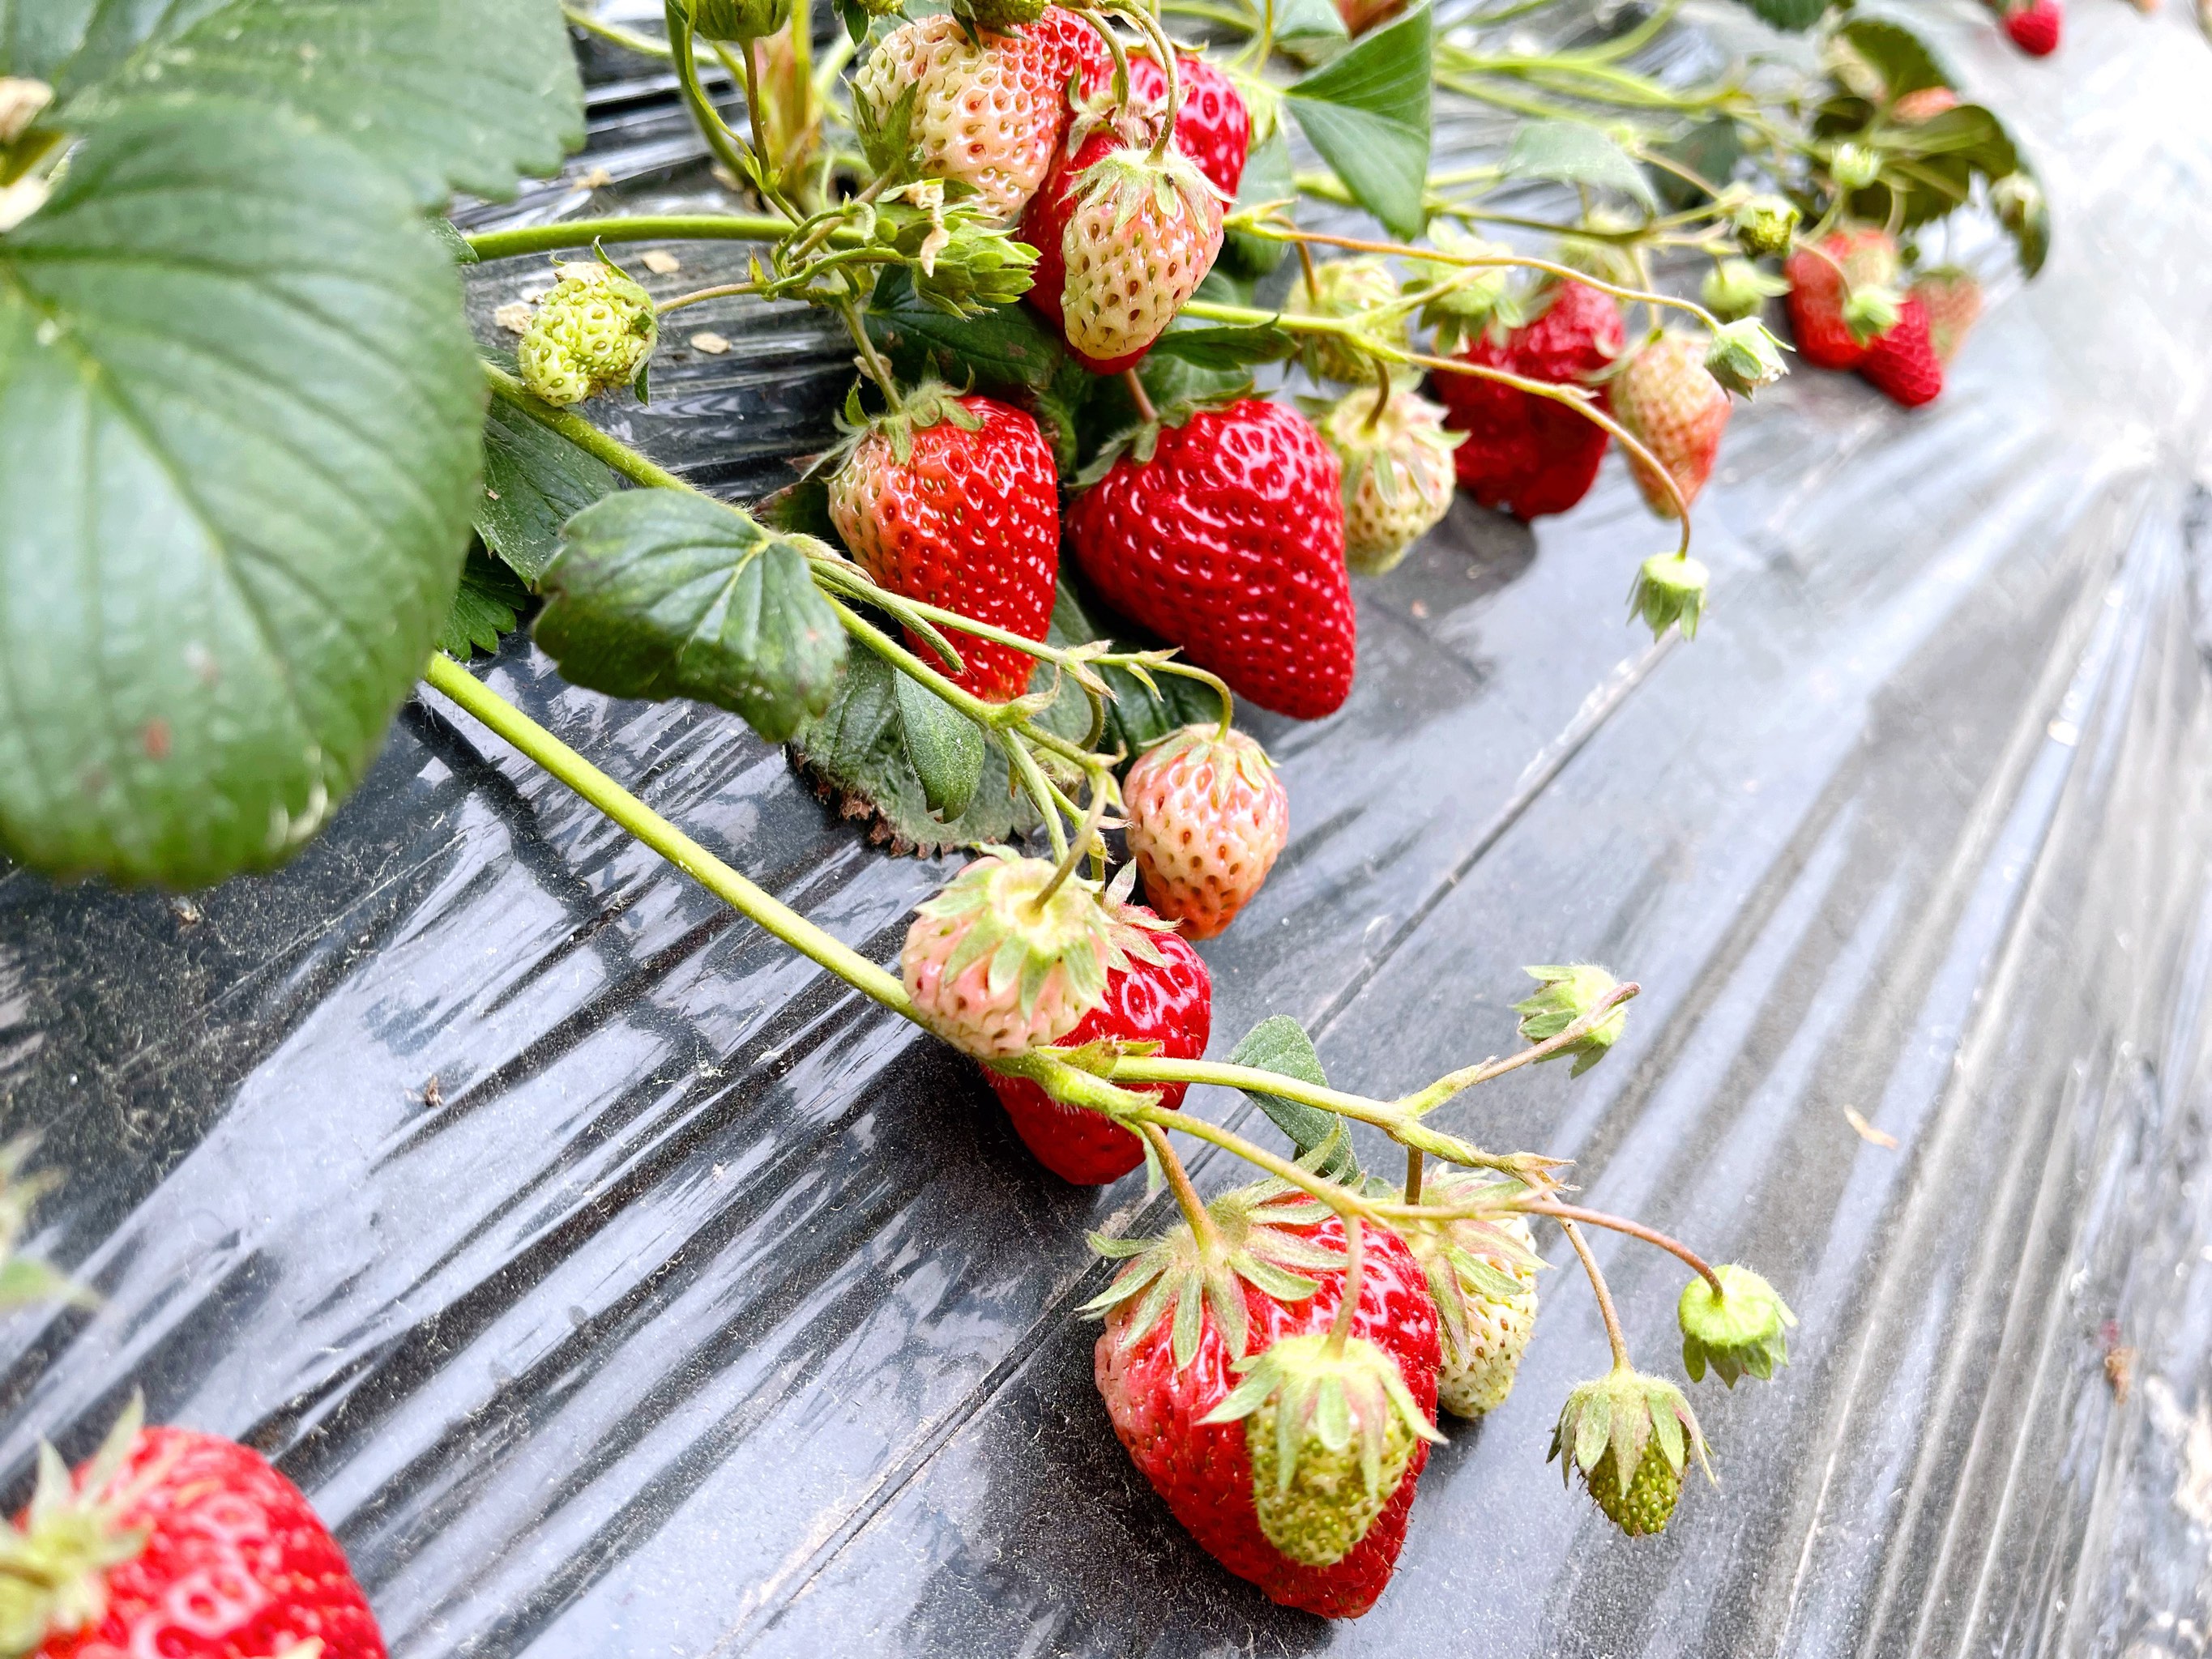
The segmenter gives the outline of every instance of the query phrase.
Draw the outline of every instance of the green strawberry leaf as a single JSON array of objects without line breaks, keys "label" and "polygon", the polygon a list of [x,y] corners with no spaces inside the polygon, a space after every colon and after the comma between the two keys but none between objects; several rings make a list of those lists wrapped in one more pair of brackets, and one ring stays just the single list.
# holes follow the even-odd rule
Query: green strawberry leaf
[{"label": "green strawberry leaf", "polygon": [[1158,338],[1152,349],[1153,354],[1179,359],[1201,368],[1228,371],[1282,360],[1296,350],[1296,342],[1288,332],[1271,324],[1252,327],[1196,325],[1186,328],[1172,328]]},{"label": "green strawberry leaf", "polygon": [[494,399],[488,410],[484,428],[484,473],[474,516],[474,525],[486,548],[526,582],[536,583],[557,552],[561,530],[571,517],[617,489],[617,476],[605,464],[501,400]]},{"label": "green strawberry leaf", "polygon": [[1789,33],[1802,33],[1818,22],[1828,9],[1829,0],[1741,0],[1747,9],[1772,27]]},{"label": "green strawberry leaf", "polygon": [[[1651,153],[1671,161],[1717,189],[1725,187],[1745,155],[1741,131],[1732,119],[1717,118],[1697,125],[1671,142],[1650,146]],[[1647,164],[1643,172],[1661,203],[1670,211],[1681,211],[1705,202],[1706,192],[1675,173]]]},{"label": "green strawberry leaf", "polygon": [[926,805],[933,814],[947,820],[957,819],[969,809],[981,779],[987,745],[982,729],[921,684],[903,674],[893,673],[905,757],[921,786]]},{"label": "green strawberry leaf", "polygon": [[[801,770],[845,817],[868,821],[872,838],[897,851],[932,854],[953,848],[1012,842],[1037,826],[1027,797],[1013,787],[1004,751],[996,744],[986,744],[976,784],[963,811],[939,817],[931,810],[928,791],[910,757],[902,712],[901,675],[870,650],[853,652],[842,688],[828,710],[793,735],[794,758]],[[1064,736],[1080,738],[1087,729],[1088,712],[1083,697],[1071,684],[1042,718],[1043,725]]]},{"label": "green strawberry leaf", "polygon": [[1369,34],[1327,64],[1285,89],[1285,100],[1307,137],[1358,203],[1395,234],[1408,240],[1420,234],[1426,222],[1425,191],[1431,143],[1432,28],[1429,7],[1425,3],[1399,20]]},{"label": "green strawberry leaf", "polygon": [[135,102],[209,97],[280,106],[399,176],[417,203],[436,206],[456,190],[496,198],[513,194],[519,175],[551,174],[584,137],[582,99],[574,55],[557,7],[544,0],[77,0],[25,8],[41,15],[0,35],[0,73],[35,76],[57,88],[58,125],[82,131]]},{"label": "green strawberry leaf", "polygon": [[1052,388],[1071,361],[1060,339],[1027,305],[1013,304],[975,319],[955,319],[918,297],[904,269],[892,268],[878,282],[865,319],[872,341],[886,352],[902,378],[933,374],[957,386],[974,382],[985,387],[1024,386],[1036,392]]},{"label": "green strawberry leaf", "polygon": [[[1278,202],[1295,204],[1298,195],[1287,137],[1279,124],[1266,139],[1249,152],[1234,206],[1238,210]],[[1229,275],[1249,280],[1269,275],[1279,266],[1289,252],[1288,244],[1232,228],[1225,234],[1222,253],[1210,278],[1215,275]]]},{"label": "green strawberry leaf", "polygon": [[484,388],[451,263],[391,176],[276,110],[212,103],[131,111],[83,141],[46,207],[0,240],[0,849],[39,870],[191,887],[283,861],[358,780],[430,651],[461,568],[479,453]]},{"label": "green strawberry leaf", "polygon": [[518,627],[519,617],[532,600],[529,589],[512,569],[479,548],[471,549],[454,599],[438,635],[436,648],[462,663],[469,662],[476,652],[495,653],[502,637]]},{"label": "green strawberry leaf", "polygon": [[1333,0],[1275,0],[1273,14],[1275,45],[1310,61],[1341,48],[1350,36]]},{"label": "green strawberry leaf", "polygon": [[[1932,48],[1906,26],[1887,18],[1860,16],[1841,24],[1834,32],[1832,40],[1874,70],[1890,100],[1916,91],[1936,88],[1955,88],[1957,83]],[[1863,95],[1875,95],[1873,89],[1854,87]],[[1846,81],[1850,78],[1847,66],[1839,66]]]},{"label": "green strawberry leaf", "polygon": [[[1247,1097],[1289,1136],[1303,1156],[1334,1139],[1336,1146],[1319,1171],[1326,1178],[1356,1186],[1362,1175],[1351,1147],[1347,1128],[1340,1115],[1275,1095],[1246,1089]],[[1261,1022],[1237,1046],[1229,1057],[1229,1065],[1271,1072],[1316,1085],[1326,1086],[1328,1081],[1311,1040],[1301,1024],[1291,1016],[1276,1015]]]},{"label": "green strawberry leaf", "polygon": [[846,635],[828,601],[815,586],[801,540],[770,532],[737,509],[675,489],[640,489],[608,496],[568,521],[559,552],[538,582],[548,600],[533,635],[571,682],[617,696],[660,699],[685,696],[738,713],[770,741],[782,741],[832,703],[846,656]]},{"label": "green strawberry leaf", "polygon": [[1519,128],[1504,167],[1507,176],[1535,179],[1616,191],[1629,197],[1649,210],[1656,209],[1656,199],[1644,171],[1610,136],[1593,125],[1577,120],[1547,119],[1528,121]]}]

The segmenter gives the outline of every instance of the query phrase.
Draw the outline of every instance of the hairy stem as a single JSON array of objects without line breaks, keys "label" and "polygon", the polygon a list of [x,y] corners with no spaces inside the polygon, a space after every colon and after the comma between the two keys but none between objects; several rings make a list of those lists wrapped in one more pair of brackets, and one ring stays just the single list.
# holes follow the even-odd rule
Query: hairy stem
[{"label": "hairy stem", "polygon": [[1209,1211],[1197,1193],[1185,1168],[1161,1127],[1150,1122],[1139,1124],[1139,1131],[1150,1145],[1178,1207],[1199,1245],[1203,1258],[1211,1263],[1224,1258],[1221,1238]]},{"label": "hairy stem", "polygon": [[1607,1282],[1584,1240],[1572,1221],[1562,1220],[1561,1226],[1582,1262],[1593,1289],[1607,1334],[1616,1370],[1633,1370],[1628,1348]]},{"label": "hairy stem", "polygon": [[1724,1289],[1714,1269],[1686,1245],[1667,1235],[1629,1219],[1577,1206],[1560,1204],[1549,1200],[1525,1202],[1516,1206],[1528,1213],[1547,1215],[1565,1223],[1577,1221],[1631,1236],[1671,1253],[1701,1275],[1718,1298],[1725,1296]]},{"label": "hairy stem", "polygon": [[[752,242],[775,242],[792,228],[782,218],[754,215],[664,215],[612,216],[573,220],[562,223],[483,232],[465,238],[481,261],[591,246],[599,242],[619,244],[650,240],[735,240]],[[860,239],[854,234],[848,238],[857,246]]]},{"label": "hairy stem", "polygon": [[618,826],[655,851],[763,929],[890,1010],[912,1020],[915,1012],[900,980],[767,893],[643,804],[620,785],[442,653],[429,659],[423,678]]}]

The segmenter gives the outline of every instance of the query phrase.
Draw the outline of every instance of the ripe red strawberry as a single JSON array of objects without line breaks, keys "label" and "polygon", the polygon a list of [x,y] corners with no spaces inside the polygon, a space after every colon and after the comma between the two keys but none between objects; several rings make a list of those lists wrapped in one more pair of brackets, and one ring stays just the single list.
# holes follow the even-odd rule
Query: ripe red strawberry
[{"label": "ripe red strawberry", "polygon": [[969,34],[959,19],[945,13],[906,23],[880,41],[852,80],[856,109],[870,129],[880,125],[908,87],[917,88],[908,135],[928,176],[967,181],[1005,220],[1017,218],[1042,179],[1065,129],[1064,88],[1069,67],[1070,27],[1088,27],[1071,18],[1058,23],[1050,9],[1038,25],[1016,33]]},{"label": "ripe red strawberry", "polygon": [[49,1449],[42,1449],[36,1492],[0,1548],[23,1599],[8,1610],[25,1616],[24,1636],[40,1659],[106,1659],[106,1656],[142,1655],[167,1659],[268,1659],[319,1641],[321,1659],[382,1659],[386,1650],[371,1611],[337,1542],[299,1492],[253,1450],[209,1435],[168,1427],[143,1428],[135,1401],[98,1453],[71,1476]]},{"label": "ripe red strawberry", "polygon": [[[1228,199],[1235,198],[1249,151],[1250,118],[1245,103],[1229,78],[1201,56],[1179,52],[1176,64],[1182,100],[1174,131],[1174,143]],[[1155,118],[1164,111],[1166,80],[1158,62],[1152,56],[1133,52],[1127,55],[1131,112],[1139,118]],[[1082,87],[1086,106],[1096,109],[1110,94],[1112,63],[1103,49],[1085,59]]]},{"label": "ripe red strawberry", "polygon": [[2032,56],[2045,57],[2055,52],[2060,44],[2063,25],[2063,11],[2059,0],[2032,0],[2030,3],[2014,8],[2004,14],[2003,25],[2006,33],[2021,50]]},{"label": "ripe red strawberry", "polygon": [[1971,272],[1957,268],[1941,268],[1925,272],[1917,279],[1909,291],[1911,297],[1919,300],[1928,316],[1930,339],[1939,362],[1948,368],[1955,357],[1967,334],[1981,315],[1983,299],[1979,283]]},{"label": "ripe red strawberry", "polygon": [[1077,496],[1068,510],[1069,536],[1081,568],[1111,606],[1182,647],[1192,661],[1221,677],[1237,695],[1277,713],[1311,720],[1335,711],[1350,691],[1356,655],[1356,624],[1345,562],[1339,466],[1309,422],[1285,406],[1250,398],[1194,413],[1180,426],[1152,428],[1097,483]]},{"label": "ripe red strawberry", "polygon": [[1918,407],[1933,400],[1943,389],[1943,368],[1932,340],[1927,308],[1922,300],[1910,295],[1903,301],[1896,325],[1874,342],[1859,368],[1863,377],[1890,398],[1905,408]]},{"label": "ripe red strawberry", "polygon": [[1048,6],[1041,18],[1025,32],[1043,42],[1054,52],[1052,87],[1060,94],[1064,123],[1066,110],[1066,93],[1073,76],[1082,76],[1079,84],[1088,88],[1102,66],[1110,75],[1111,56],[1097,28],[1078,15],[1059,6]]},{"label": "ripe red strawberry", "polygon": [[1172,142],[1157,160],[1145,148],[1127,144],[1109,122],[1058,157],[1022,219],[1021,239],[1039,252],[1027,299],[1059,327],[1072,352],[1095,374],[1117,374],[1139,362],[1210,270],[1222,245],[1224,199]]},{"label": "ripe red strawberry", "polygon": [[1864,289],[1861,301],[1889,289],[1897,277],[1898,260],[1894,242],[1879,229],[1841,229],[1830,234],[1812,249],[1801,246],[1784,264],[1784,276],[1791,284],[1787,301],[1796,345],[1803,359],[1817,367],[1846,371],[1858,367],[1880,326],[1853,327],[1846,311],[1847,301]]},{"label": "ripe red strawberry", "polygon": [[1288,794],[1263,749],[1247,734],[1206,724],[1187,726],[1144,753],[1131,767],[1123,786],[1130,853],[1144,880],[1146,895],[1160,914],[1180,922],[1188,938],[1205,939],[1217,936],[1259,890],[1288,837]]},{"label": "ripe red strawberry", "polygon": [[[956,398],[941,386],[926,385],[908,394],[903,412],[882,416],[865,430],[830,482],[830,512],[840,535],[873,580],[886,588],[1034,639],[1045,639],[1054,604],[1059,556],[1057,476],[1054,454],[1028,413],[978,394]],[[951,637],[964,664],[957,682],[987,701],[1006,702],[1026,690],[1034,660],[1012,647],[957,634]],[[908,638],[927,659],[939,661],[931,648],[909,629]]]},{"label": "ripe red strawberry", "polygon": [[[1343,1223],[1324,1206],[1277,1182],[1231,1193],[1207,1207],[1235,1257],[1207,1272],[1188,1225],[1179,1226],[1138,1255],[1091,1310],[1109,1312],[1094,1355],[1097,1382],[1122,1444],[1179,1521],[1209,1554],[1278,1602],[1329,1618],[1356,1618],[1370,1607],[1390,1580],[1428,1448],[1426,1437],[1413,1437],[1400,1476],[1346,1552],[1323,1565],[1297,1560],[1272,1540],[1267,1526],[1309,1558],[1325,1554],[1308,1526],[1288,1536],[1280,1514],[1261,1516],[1247,1421],[1210,1420],[1237,1387],[1236,1360],[1247,1354],[1257,1358],[1281,1341],[1328,1333],[1343,1298],[1347,1264]],[[1437,1316],[1420,1266],[1398,1236],[1371,1225],[1364,1230],[1361,1280],[1346,1346],[1369,1345],[1394,1366],[1424,1427],[1433,1422],[1440,1352]],[[1313,1283],[1312,1293],[1287,1298],[1286,1273]]]},{"label": "ripe red strawberry", "polygon": [[[1728,393],[1704,365],[1705,343],[1685,333],[1668,332],[1643,349],[1607,389],[1612,410],[1623,427],[1648,447],[1672,477],[1686,504],[1694,501],[1711,476],[1733,406]],[[1639,459],[1630,457],[1632,474],[1648,506],[1663,518],[1677,517],[1676,507],[1658,477]]]},{"label": "ripe red strawberry", "polygon": [[[1187,941],[1171,932],[1150,934],[1158,962],[1131,955],[1123,967],[1109,971],[1102,1000],[1060,1040],[1061,1046],[1074,1047],[1105,1038],[1158,1042],[1159,1055],[1171,1059],[1201,1059],[1210,1036],[1212,987],[1206,964]],[[1142,1142],[1096,1111],[1056,1103],[1036,1083],[986,1069],[985,1075],[1024,1143],[1045,1167],[1070,1183],[1096,1185],[1113,1182],[1143,1162]],[[1164,1109],[1178,1109],[1188,1090],[1185,1084],[1164,1084],[1147,1090]],[[1139,919],[1154,919],[1152,911],[1133,905],[1123,908]]]},{"label": "ripe red strawberry", "polygon": [[[1449,409],[1448,428],[1470,434],[1454,453],[1458,480],[1486,506],[1505,508],[1523,520],[1567,511],[1583,499],[1594,482],[1609,437],[1601,427],[1557,402],[1472,375],[1439,373],[1435,377],[1435,396]],[[1459,355],[1468,362],[1560,385],[1587,385],[1609,365],[1623,347],[1624,330],[1619,307],[1611,297],[1579,282],[1560,284],[1543,314],[1497,339],[1486,331],[1474,337]]]}]

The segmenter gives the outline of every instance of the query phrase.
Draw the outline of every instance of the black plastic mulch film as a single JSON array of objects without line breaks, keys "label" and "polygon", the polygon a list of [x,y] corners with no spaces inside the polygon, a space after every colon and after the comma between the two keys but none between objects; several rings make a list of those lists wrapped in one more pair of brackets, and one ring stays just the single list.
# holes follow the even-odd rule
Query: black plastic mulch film
[{"label": "black plastic mulch film", "polygon": [[[289,871],[177,901],[0,876],[0,1127],[40,1127],[65,1182],[31,1243],[95,1285],[102,1306],[0,1327],[5,1467],[20,1496],[39,1434],[81,1455],[138,1384],[155,1416],[240,1437],[271,1454],[336,1526],[398,1655],[1976,1654],[2197,1655],[2212,1620],[2212,723],[2197,585],[2212,572],[2212,60],[2184,15],[2081,0],[2057,58],[2030,63],[1962,0],[1914,14],[2023,131],[2054,203],[2057,252],[2039,283],[2003,286],[1939,404],[1905,416],[1854,380],[1802,371],[1737,417],[1698,524],[1714,601],[1695,645],[1656,651],[1620,623],[1632,562],[1664,543],[1615,459],[1585,506],[1533,532],[1462,504],[1401,570],[1360,587],[1360,679],[1346,709],[1316,726],[1253,722],[1286,767],[1295,838],[1267,890],[1208,957],[1224,1039],[1277,1011],[1307,1020],[1334,1079],[1386,1097],[1510,1042],[1522,963],[1598,959],[1645,986],[1613,1058],[1577,1083],[1547,1067],[1456,1103],[1445,1127],[1574,1157],[1587,1203],[1634,1213],[1771,1277],[1803,1319],[1774,1384],[1695,1391],[1723,1485],[1692,1483],[1663,1538],[1624,1540],[1543,1459],[1565,1389],[1606,1363],[1589,1297],[1559,1273],[1512,1401],[1431,1461],[1395,1584],[1367,1620],[1337,1626],[1272,1607],[1185,1539],[1113,1441],[1073,1308],[1101,1282],[1082,1234],[1152,1226],[1135,1180],[1094,1194],[1042,1173],[970,1069],[732,915],[434,696],[405,710],[372,778]],[[501,690],[776,893],[881,961],[945,868],[872,850],[732,716],[579,693],[517,640],[489,671]],[[805,316],[702,313],[738,348],[712,357],[672,338],[649,410],[607,400],[604,419],[715,488],[757,494],[823,434],[844,356]],[[667,102],[600,78],[592,147],[569,179],[478,223],[697,198],[702,178]],[[1675,1370],[1673,1261],[1617,1240],[1600,1245],[1644,1364]],[[479,320],[541,270],[530,260],[471,273]],[[2124,1403],[2103,1360],[2136,1351]]]}]

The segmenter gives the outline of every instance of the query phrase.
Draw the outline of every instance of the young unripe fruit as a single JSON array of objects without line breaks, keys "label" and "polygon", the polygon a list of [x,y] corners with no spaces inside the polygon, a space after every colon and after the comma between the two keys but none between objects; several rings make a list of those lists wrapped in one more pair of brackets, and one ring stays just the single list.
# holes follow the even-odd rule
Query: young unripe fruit
[{"label": "young unripe fruit", "polygon": [[999,849],[968,865],[937,896],[918,907],[902,952],[902,978],[921,1023],[953,1046],[981,1058],[1006,1057],[1058,1041],[1100,1002],[1109,972],[1152,950],[1139,930],[1115,921],[1101,903],[1095,886],[1071,877],[1043,897],[1055,871],[1052,863]]},{"label": "young unripe fruit", "polygon": [[1683,1358],[1686,1370],[1692,1381],[1702,1381],[1709,1365],[1729,1388],[1745,1373],[1765,1381],[1776,1367],[1788,1364],[1786,1329],[1796,1325],[1796,1318],[1769,1282],[1745,1267],[1726,1263],[1715,1270],[1723,1289],[1717,1295],[1703,1275],[1692,1279],[1678,1301],[1678,1321],[1684,1337]]},{"label": "young unripe fruit", "polygon": [[1722,261],[1707,273],[1701,288],[1701,299],[1705,307],[1726,323],[1753,316],[1761,310],[1766,300],[1790,291],[1788,281],[1768,274],[1747,259],[1733,258]]},{"label": "young unripe fruit", "polygon": [[1701,562],[1673,553],[1663,553],[1650,556],[1641,566],[1632,585],[1628,605],[1632,617],[1640,617],[1651,631],[1656,641],[1671,625],[1679,624],[1686,640],[1696,637],[1709,583],[1709,572]]},{"label": "young unripe fruit", "polygon": [[1345,512],[1346,567],[1357,574],[1380,575],[1395,567],[1410,548],[1448,513],[1456,485],[1452,452],[1466,437],[1444,428],[1443,407],[1408,391],[1394,391],[1378,411],[1376,392],[1361,390],[1348,394],[1322,414],[1317,428],[1340,463]]},{"label": "young unripe fruit", "polygon": [[793,0],[684,0],[695,33],[709,41],[747,43],[780,30],[789,21]]},{"label": "young unripe fruit", "polygon": [[1437,1381],[1439,1404],[1460,1417],[1474,1417],[1497,1408],[1510,1395],[1537,1314],[1536,1274],[1540,1266],[1527,1219],[1505,1206],[1522,1189],[1518,1182],[1486,1180],[1465,1172],[1440,1168],[1421,1188],[1420,1202],[1442,1208],[1474,1210],[1487,1202],[1497,1204],[1495,1213],[1410,1224],[1403,1236],[1426,1273],[1430,1293],[1438,1310],[1443,1360]]},{"label": "young unripe fruit", "polygon": [[1220,735],[1212,724],[1185,727],[1139,757],[1123,782],[1127,845],[1139,866],[1147,901],[1161,916],[1181,922],[1186,937],[1205,939],[1219,934],[1259,889],[1288,837],[1287,793],[1259,743],[1239,731]]},{"label": "young unripe fruit", "polygon": [[657,313],[649,294],[621,271],[598,262],[574,262],[556,266],[560,280],[538,307],[517,349],[520,377],[532,394],[556,407],[567,407],[609,390],[636,382],[657,343]]},{"label": "young unripe fruit", "polygon": [[1668,1382],[1638,1372],[1619,1362],[1610,1374],[1573,1389],[1555,1427],[1549,1456],[1561,1460],[1563,1480],[1579,1472],[1599,1509],[1630,1535],[1652,1534],[1663,1529],[1678,1501],[1683,1474],[1692,1455],[1711,1474],[1703,1436],[1682,1390]]},{"label": "young unripe fruit", "polygon": [[1263,1535],[1287,1559],[1304,1566],[1325,1567],[1341,1560],[1357,1547],[1399,1488],[1419,1440],[1440,1440],[1411,1395],[1395,1363],[1374,1343],[1355,1336],[1339,1342],[1326,1333],[1284,1336],[1255,1358],[1241,1362],[1242,1381],[1203,1423],[1244,1422],[1255,1513]]},{"label": "young unripe fruit", "polygon": [[[1607,396],[1615,418],[1654,455],[1686,506],[1694,502],[1711,473],[1733,407],[1729,394],[1705,366],[1706,342],[1686,333],[1669,331],[1645,346],[1610,384]],[[1631,473],[1647,505],[1663,519],[1679,517],[1675,500],[1659,473],[1631,452]]]},{"label": "young unripe fruit", "polygon": [[[1335,319],[1352,319],[1391,303],[1399,297],[1399,286],[1386,264],[1376,258],[1347,258],[1330,261],[1314,266],[1310,283],[1303,274],[1291,293],[1287,308],[1291,314]],[[1374,380],[1375,360],[1359,349],[1358,339],[1328,334],[1307,334],[1301,337],[1301,361],[1314,379],[1349,382]],[[1371,328],[1362,327],[1361,335],[1383,343],[1404,347],[1407,337],[1409,317],[1401,311],[1377,320]]]},{"label": "young unripe fruit", "polygon": [[1788,254],[1793,244],[1800,212],[1788,199],[1772,195],[1759,195],[1746,199],[1733,214],[1732,225],[1739,248],[1750,258],[1777,257]]}]

